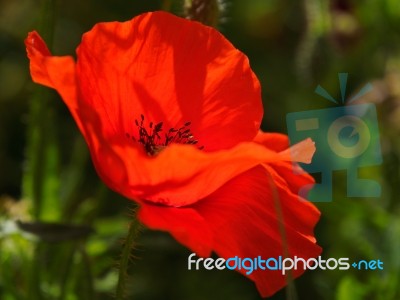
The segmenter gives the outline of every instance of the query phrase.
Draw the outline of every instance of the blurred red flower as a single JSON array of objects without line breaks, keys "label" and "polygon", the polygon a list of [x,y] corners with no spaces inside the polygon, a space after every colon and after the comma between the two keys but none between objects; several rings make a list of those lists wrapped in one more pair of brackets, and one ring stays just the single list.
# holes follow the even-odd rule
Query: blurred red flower
[{"label": "blurred red flower", "polygon": [[[209,256],[213,250],[221,257],[274,257],[284,255],[308,258],[317,256],[321,251],[313,236],[313,229],[319,218],[319,211],[308,201],[300,201],[297,194],[300,186],[313,182],[307,174],[294,175],[291,160],[309,162],[315,149],[310,139],[298,145],[289,154],[287,137],[279,134],[262,133],[259,128],[263,113],[259,82],[250,68],[247,58],[230,44],[219,32],[207,26],[162,12],[144,13],[128,22],[100,23],[84,35],[77,51],[77,62],[71,56],[53,57],[37,32],[30,32],[25,42],[30,62],[30,71],[34,81],[57,90],[71,112],[89,147],[92,159],[99,176],[110,188],[135,201],[140,205],[138,216],[142,223],[153,229],[168,231],[177,240],[201,256]],[[279,271],[256,270],[248,277],[255,282],[262,296],[269,296],[285,285],[287,280]],[[299,270],[292,275],[297,276],[303,272]]]}]

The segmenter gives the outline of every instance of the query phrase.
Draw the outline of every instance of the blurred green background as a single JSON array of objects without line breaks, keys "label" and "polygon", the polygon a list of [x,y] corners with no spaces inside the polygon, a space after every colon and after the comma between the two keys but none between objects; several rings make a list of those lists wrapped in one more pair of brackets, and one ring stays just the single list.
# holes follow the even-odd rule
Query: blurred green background
[{"label": "blurred green background", "polygon": [[[142,12],[166,8],[179,15],[183,14],[183,1],[93,0],[84,1],[18,0],[0,0],[0,299],[112,299],[117,279],[117,270],[122,240],[126,233],[134,204],[109,190],[99,180],[92,166],[86,146],[66,108],[55,92],[31,83],[23,41],[30,30],[38,29],[56,55],[73,54],[82,34],[100,21],[127,20]],[[384,271],[310,271],[294,282],[298,299],[332,299],[343,300],[372,299],[393,300],[400,299],[400,137],[400,2],[396,0],[304,0],[300,1],[280,0],[222,1],[219,29],[232,43],[249,57],[252,67],[262,84],[265,111],[263,130],[286,133],[286,113],[331,107],[331,103],[313,92],[319,83],[334,97],[340,98],[337,72],[349,72],[348,93],[359,90],[365,83],[372,82],[374,89],[360,101],[376,104],[380,129],[383,165],[363,169],[362,176],[380,181],[383,190],[381,198],[346,198],[346,171],[334,172],[334,202],[317,204],[323,214],[315,231],[325,257],[348,257],[352,259],[381,259],[384,263]],[[134,252],[136,258],[129,269],[128,299],[142,300],[260,299],[254,285],[236,272],[187,271],[187,257],[190,252],[166,234],[143,229]],[[64,224],[41,226],[36,223],[16,223],[15,220],[50,222]],[[288,299],[284,290],[277,293],[272,299]]]}]

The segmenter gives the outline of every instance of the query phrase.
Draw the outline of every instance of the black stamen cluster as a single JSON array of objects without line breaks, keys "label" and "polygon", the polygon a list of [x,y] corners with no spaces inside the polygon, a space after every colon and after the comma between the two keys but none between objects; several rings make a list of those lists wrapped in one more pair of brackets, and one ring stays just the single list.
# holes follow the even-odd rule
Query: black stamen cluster
[{"label": "black stamen cluster", "polygon": [[[166,134],[165,132],[162,138],[161,133],[163,130],[163,122],[160,122],[154,125],[153,121],[149,123],[149,129],[148,131],[144,125],[144,116],[142,113],[140,117],[140,122],[135,118],[135,125],[137,126],[139,138],[137,139],[133,136],[127,133],[127,137],[143,145],[144,148],[147,154],[151,156],[155,155],[170,144],[172,143],[189,144],[195,145],[199,142],[194,139],[193,135],[189,128],[192,122],[186,122],[183,126],[178,129],[170,128]],[[197,148],[201,150],[205,147],[201,146],[202,147]]]}]

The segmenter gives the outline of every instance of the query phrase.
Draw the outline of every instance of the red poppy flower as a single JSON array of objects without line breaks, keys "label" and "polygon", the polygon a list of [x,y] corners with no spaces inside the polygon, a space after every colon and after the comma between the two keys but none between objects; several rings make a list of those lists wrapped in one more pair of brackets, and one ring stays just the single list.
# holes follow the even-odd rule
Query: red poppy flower
[{"label": "red poppy flower", "polygon": [[[259,82],[251,70],[246,56],[233,47],[222,35],[212,28],[162,12],[142,14],[128,22],[101,23],[85,34],[77,51],[77,62],[70,56],[56,57],[51,54],[37,32],[31,32],[26,40],[32,78],[36,82],[57,90],[68,107],[87,142],[97,172],[107,186],[140,204],[138,218],[148,227],[170,232],[177,240],[201,256],[209,256],[213,251],[222,257],[274,257],[285,255],[307,258],[317,256],[320,252],[313,236],[313,229],[319,217],[319,211],[309,202],[299,200],[297,194],[301,185],[313,183],[308,175],[294,175],[291,160],[309,162],[315,149],[311,141],[304,141],[289,152],[287,139],[284,135],[261,133],[259,127],[263,113]],[[286,279],[277,271],[257,270],[249,276],[263,296],[271,295],[286,284]],[[302,274],[300,270],[293,273],[294,277]]]}]

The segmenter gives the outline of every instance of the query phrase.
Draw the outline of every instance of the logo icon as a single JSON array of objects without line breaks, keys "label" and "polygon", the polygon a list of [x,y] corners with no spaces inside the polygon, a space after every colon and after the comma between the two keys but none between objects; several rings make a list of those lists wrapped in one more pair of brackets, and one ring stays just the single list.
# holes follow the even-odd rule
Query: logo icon
[{"label": "logo icon", "polygon": [[286,117],[289,138],[292,145],[308,137],[312,138],[315,142],[317,150],[310,165],[302,164],[303,169],[310,173],[320,173],[321,177],[320,182],[315,184],[310,191],[311,186],[304,186],[300,191],[300,196],[305,196],[309,190],[307,198],[313,202],[327,202],[332,201],[333,188],[332,177],[333,171],[342,170],[347,170],[347,197],[379,197],[381,193],[381,187],[379,183],[371,179],[360,178],[358,173],[359,168],[378,165],[382,163],[378,123],[376,109],[373,104],[352,104],[352,102],[369,92],[372,88],[371,84],[366,85],[353,97],[345,102],[348,73],[339,73],[339,77],[341,96],[341,104],[324,89],[319,84],[314,92],[339,106],[331,108],[290,113]]}]

